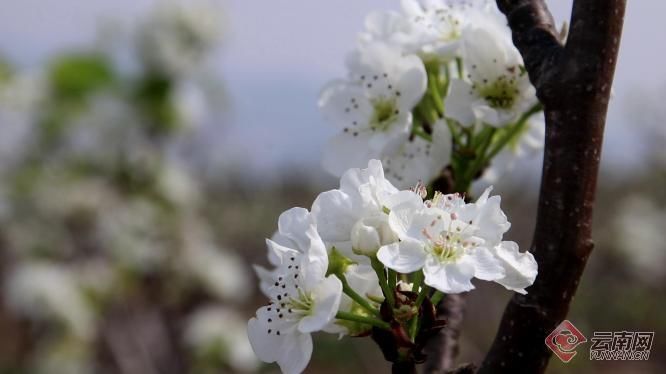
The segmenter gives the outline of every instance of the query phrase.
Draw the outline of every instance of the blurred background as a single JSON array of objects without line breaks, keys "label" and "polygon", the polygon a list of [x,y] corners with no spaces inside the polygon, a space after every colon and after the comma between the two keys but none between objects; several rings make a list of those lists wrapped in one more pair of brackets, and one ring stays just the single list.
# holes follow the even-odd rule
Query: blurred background
[{"label": "blurred background", "polygon": [[[275,372],[276,367],[258,364],[245,337],[245,323],[262,302],[250,264],[265,262],[265,239],[275,231],[278,214],[293,206],[309,207],[319,191],[337,187],[337,180],[320,169],[321,147],[334,132],[323,120],[316,107],[319,90],[327,81],[344,75],[344,54],[352,49],[366,14],[373,10],[398,9],[399,1],[314,2],[303,0],[246,1],[66,0],[61,1],[5,0],[0,15],[0,373],[166,373]],[[666,245],[662,235],[666,230],[666,106],[665,51],[659,47],[666,32],[666,2],[646,1],[629,3],[608,122],[595,216],[595,249],[573,305],[569,319],[589,338],[593,331],[656,331],[649,362],[590,362],[584,350],[567,366],[553,358],[548,372],[637,373],[666,372],[666,313]],[[513,226],[508,237],[528,248],[534,223],[540,160],[537,155],[521,162],[494,187]],[[501,287],[482,283],[470,296],[459,361],[480,361],[492,340],[509,292]],[[389,370],[370,339],[318,337],[309,373],[363,372]],[[571,0],[549,2],[558,23],[568,19]]]}]

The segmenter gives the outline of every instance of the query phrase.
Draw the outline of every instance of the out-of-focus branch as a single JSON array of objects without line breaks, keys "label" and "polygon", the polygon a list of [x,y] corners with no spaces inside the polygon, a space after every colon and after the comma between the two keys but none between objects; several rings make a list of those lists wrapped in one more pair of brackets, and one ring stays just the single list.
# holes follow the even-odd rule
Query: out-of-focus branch
[{"label": "out-of-focus branch", "polygon": [[482,365],[479,373],[529,372],[538,373],[544,372],[551,354],[544,342],[545,337],[565,318],[593,246],[591,235],[592,216],[598,169],[607,109],[622,29],[626,0],[574,0],[569,38],[565,46],[559,46],[549,13],[542,0],[498,0],[498,5],[508,18],[515,43],[523,56],[527,70],[545,109],[546,131],[543,170],[534,239],[531,249],[539,265],[539,274],[534,285],[528,289],[529,294],[514,296],[506,308],[495,340]]}]

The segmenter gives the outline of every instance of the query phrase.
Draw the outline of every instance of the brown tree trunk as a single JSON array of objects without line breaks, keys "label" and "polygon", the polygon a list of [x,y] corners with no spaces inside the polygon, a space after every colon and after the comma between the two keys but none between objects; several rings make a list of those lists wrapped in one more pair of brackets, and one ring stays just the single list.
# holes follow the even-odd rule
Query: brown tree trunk
[{"label": "brown tree trunk", "polygon": [[531,250],[539,265],[539,273],[534,285],[528,289],[528,295],[515,295],[507,306],[493,344],[480,369],[479,373],[543,373],[552,354],[544,343],[545,337],[565,318],[592,249],[591,230],[593,206],[607,109],[622,29],[626,0],[575,0],[571,20],[570,34],[565,45],[560,44],[552,19],[543,0],[498,0],[499,9],[506,15],[513,33],[514,42],[523,56],[528,73],[545,108],[546,122],[546,134],[542,177],[535,233]]}]

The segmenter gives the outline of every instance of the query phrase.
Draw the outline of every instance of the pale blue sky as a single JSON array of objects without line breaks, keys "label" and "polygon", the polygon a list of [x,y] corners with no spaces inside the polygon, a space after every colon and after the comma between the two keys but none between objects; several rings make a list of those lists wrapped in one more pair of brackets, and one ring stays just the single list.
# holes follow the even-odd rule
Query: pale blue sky
[{"label": "pale blue sky", "polygon": [[[371,0],[318,1],[308,0],[230,0],[213,2],[222,5],[227,14],[227,34],[219,55],[212,65],[221,73],[231,100],[231,115],[214,131],[219,157],[234,163],[241,163],[253,174],[265,173],[287,165],[316,170],[321,156],[321,147],[334,131],[322,119],[315,106],[319,90],[326,81],[344,75],[343,62],[345,53],[353,47],[357,32],[362,29],[364,16],[372,10],[398,8],[399,0]],[[93,39],[97,21],[102,18],[119,18],[129,22],[158,1],[149,0],[4,0],[0,11],[0,50],[26,66],[34,66],[55,51],[65,47],[84,45]],[[666,2],[659,0],[630,1],[614,90],[615,97],[611,105],[606,146],[604,152],[605,165],[631,166],[637,159],[639,138],[631,135],[631,122],[626,113],[624,102],[645,88],[647,93],[666,85],[666,71],[663,67],[664,56],[663,38],[666,34],[666,24],[662,18],[666,11]],[[567,18],[571,0],[551,0],[550,5],[558,23]]]}]

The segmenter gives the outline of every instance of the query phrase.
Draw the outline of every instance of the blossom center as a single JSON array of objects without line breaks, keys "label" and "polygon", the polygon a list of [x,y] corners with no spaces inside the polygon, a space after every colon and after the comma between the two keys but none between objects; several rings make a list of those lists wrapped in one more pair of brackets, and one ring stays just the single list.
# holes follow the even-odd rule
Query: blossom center
[{"label": "blossom center", "polygon": [[431,224],[429,228],[422,229],[422,235],[427,239],[426,250],[435,257],[442,263],[452,263],[457,261],[464,254],[466,250],[474,248],[477,244],[472,236],[470,237],[467,229],[471,228],[471,222],[468,224],[458,220],[456,215],[452,212],[451,217],[452,221],[449,221],[448,228],[436,235],[431,234],[427,229],[435,227],[437,221],[441,220],[443,216],[438,216]]},{"label": "blossom center", "polygon": [[387,131],[395,120],[399,112],[396,105],[396,100],[394,99],[379,98],[372,101],[373,109],[373,114],[370,122],[370,126],[373,130],[380,131]]},{"label": "blossom center", "polygon": [[479,94],[491,107],[499,109],[509,109],[514,105],[518,92],[514,79],[509,80],[502,76],[493,82],[482,86],[478,89]]},{"label": "blossom center", "polygon": [[459,237],[453,237],[447,233],[442,233],[438,239],[430,242],[429,248],[429,252],[439,259],[440,262],[446,263],[450,263],[454,262],[461,257],[467,244]]}]

